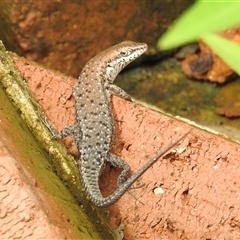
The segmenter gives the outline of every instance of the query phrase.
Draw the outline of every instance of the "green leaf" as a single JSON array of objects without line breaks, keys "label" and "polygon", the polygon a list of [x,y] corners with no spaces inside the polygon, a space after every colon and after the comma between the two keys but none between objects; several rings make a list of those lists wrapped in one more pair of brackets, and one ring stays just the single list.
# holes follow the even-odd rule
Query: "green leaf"
[{"label": "green leaf", "polygon": [[240,23],[240,0],[235,1],[227,0],[223,1],[217,0],[207,1],[209,0],[200,0],[190,7],[175,23],[172,28],[164,34],[158,42],[158,49],[167,49],[179,46],[197,40],[200,36],[210,32],[216,32],[224,30],[224,29],[234,27]]},{"label": "green leaf", "polygon": [[202,40],[209,46],[210,46],[213,51],[225,62],[239,75],[240,75],[240,45],[231,41],[214,34],[207,34],[203,36],[202,35]]}]

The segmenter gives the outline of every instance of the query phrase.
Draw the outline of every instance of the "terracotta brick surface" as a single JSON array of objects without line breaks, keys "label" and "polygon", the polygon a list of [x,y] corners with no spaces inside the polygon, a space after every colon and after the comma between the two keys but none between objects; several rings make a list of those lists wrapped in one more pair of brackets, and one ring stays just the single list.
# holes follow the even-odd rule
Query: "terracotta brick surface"
[{"label": "terracotta brick surface", "polygon": [[8,146],[14,146],[14,145],[5,134],[3,125],[6,126],[6,122],[3,119],[2,115],[0,114],[1,118],[0,133],[0,203],[0,239],[53,239],[55,238],[62,239],[66,238],[66,236],[61,228],[52,223],[52,218],[46,214],[47,209],[46,206],[44,207],[38,195],[39,193],[37,189],[30,186],[35,183],[33,178],[28,178],[31,176],[26,176],[22,167],[16,157],[16,152],[12,152]]},{"label": "terracotta brick surface", "polygon": [[156,45],[157,40],[162,33],[170,26],[173,20],[191,4],[191,1],[185,0],[158,1],[153,2],[133,0],[123,1],[89,0],[86,1],[0,1],[0,37],[9,50],[16,52],[20,55],[65,73],[65,74],[77,77],[81,69],[88,60],[95,55],[103,50],[124,40],[131,40],[140,42],[145,41],[150,47],[149,56],[157,52]]},{"label": "terracotta brick surface", "polygon": [[[186,132],[190,131],[187,137],[168,154],[147,171],[138,182],[141,187],[132,191],[141,201],[135,200],[128,192],[115,204],[109,208],[110,221],[115,228],[121,223],[125,225],[125,239],[240,239],[240,208],[239,201],[240,193],[239,188],[240,176],[239,172],[240,146],[235,143],[182,122],[146,108],[123,100],[114,96],[112,101],[116,130],[114,145],[112,151],[120,156],[130,164],[133,173],[159,151]],[[34,64],[30,64],[23,59],[13,57],[15,63],[20,72],[44,110],[49,119],[59,130],[74,123],[74,102],[71,96],[72,88],[77,84],[73,80],[56,74]],[[104,194],[109,194],[113,189],[118,171],[108,167],[103,174],[100,185]],[[63,141],[71,153],[78,155],[71,138]]]}]

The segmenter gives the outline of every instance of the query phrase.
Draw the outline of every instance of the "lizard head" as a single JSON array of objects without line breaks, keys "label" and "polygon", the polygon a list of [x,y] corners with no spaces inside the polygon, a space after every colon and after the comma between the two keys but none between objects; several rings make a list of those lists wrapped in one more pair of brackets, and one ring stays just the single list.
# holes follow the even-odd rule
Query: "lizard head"
[{"label": "lizard head", "polygon": [[131,41],[124,41],[100,53],[101,62],[104,64],[104,69],[106,69],[105,75],[106,79],[109,83],[112,83],[121,70],[141,55],[147,50],[147,44],[143,43],[139,43]]}]

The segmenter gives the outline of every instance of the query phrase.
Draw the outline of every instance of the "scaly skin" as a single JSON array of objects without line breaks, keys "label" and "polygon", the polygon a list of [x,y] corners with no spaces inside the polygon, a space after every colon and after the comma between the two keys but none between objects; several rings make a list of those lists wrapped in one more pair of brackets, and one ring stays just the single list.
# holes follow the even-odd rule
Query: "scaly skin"
[{"label": "scaly skin", "polygon": [[[144,53],[147,49],[146,43],[138,43],[130,41],[125,41],[102,52],[90,60],[83,69],[79,77],[79,82],[77,86],[72,92],[76,102],[75,106],[77,123],[73,126],[64,129],[59,133],[54,135],[55,140],[69,135],[73,134],[77,147],[81,154],[80,161],[80,172],[83,185],[92,202],[99,207],[105,207],[110,205],[117,201],[140,176],[160,157],[180,141],[183,137],[179,139],[161,152],[147,163],[133,175],[127,179],[127,177],[130,167],[124,160],[110,152],[114,135],[114,125],[112,113],[110,106],[110,98],[112,94],[119,95],[127,100],[131,100],[130,96],[120,88],[112,84],[118,74],[124,67]],[[118,189],[111,195],[107,197],[103,197],[99,188],[99,178],[106,164],[108,163],[123,170],[118,179]]]}]

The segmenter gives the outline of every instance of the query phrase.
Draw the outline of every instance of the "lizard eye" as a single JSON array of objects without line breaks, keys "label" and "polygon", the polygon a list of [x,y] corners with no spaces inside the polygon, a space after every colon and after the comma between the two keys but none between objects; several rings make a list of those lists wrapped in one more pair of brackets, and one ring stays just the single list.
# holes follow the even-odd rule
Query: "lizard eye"
[{"label": "lizard eye", "polygon": [[129,55],[130,53],[131,52],[127,50],[123,50],[119,53],[122,54],[120,55],[124,57]]}]

